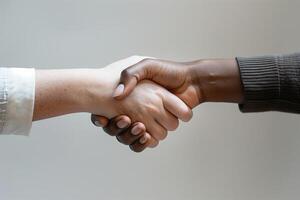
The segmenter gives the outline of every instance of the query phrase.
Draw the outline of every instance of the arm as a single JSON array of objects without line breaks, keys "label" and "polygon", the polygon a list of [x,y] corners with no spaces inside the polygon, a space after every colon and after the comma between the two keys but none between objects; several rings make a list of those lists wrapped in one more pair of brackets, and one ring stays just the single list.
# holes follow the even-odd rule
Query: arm
[{"label": "arm", "polygon": [[[90,111],[86,104],[88,95],[86,90],[89,86],[87,84],[87,80],[93,72],[92,69],[68,69],[64,70],[36,70],[36,83],[33,121],[76,112],[86,112]],[[212,70],[211,75],[218,76],[219,79],[213,82],[209,80],[205,83],[198,83],[204,85],[205,85],[205,90],[210,90],[210,92],[204,92],[211,95],[204,97],[211,101],[221,101],[227,98],[226,101],[240,101],[241,97],[238,82],[239,84],[239,76],[236,64],[233,60],[219,60],[217,61],[199,61],[193,63],[196,73],[199,77],[203,76],[203,69],[199,66],[204,65],[208,66]],[[230,95],[231,92],[237,92],[233,99]],[[98,83],[100,83],[104,77],[99,76],[99,79]],[[99,84],[99,90],[105,87]],[[101,105],[98,106],[101,110]],[[221,73],[220,70],[224,70]]]},{"label": "arm", "polygon": [[153,59],[146,59],[124,70],[121,75],[120,83],[115,92],[114,95],[116,99],[121,100],[131,93],[137,83],[142,80],[148,79],[161,85],[169,90],[183,100],[188,105],[193,108],[201,103],[208,102],[217,102],[240,103],[243,101],[243,91],[239,71],[238,65],[235,59],[214,59],[200,60],[189,62],[176,62]]},{"label": "arm", "polygon": [[[209,59],[183,63],[151,59],[147,59],[123,71],[120,84],[126,85],[118,88],[115,93],[116,99],[122,99],[131,92],[138,81],[145,79],[149,79],[160,84],[174,92],[178,96],[187,103],[191,108],[203,102],[225,102],[238,103],[241,112],[278,111],[300,113],[300,53],[286,55],[278,56],[269,56],[229,59]],[[99,116],[94,116],[93,121],[98,121],[98,125],[105,126],[104,130],[110,135],[129,135],[134,126],[126,116],[122,116],[109,120]],[[128,126],[124,127],[117,126],[120,120],[127,121]],[[134,142],[127,136],[126,139],[130,142]]]},{"label": "arm", "polygon": [[[143,59],[140,57],[132,57],[123,60],[101,69],[77,69],[55,70],[37,70],[36,74],[31,71],[31,75],[30,83],[34,83],[34,73],[36,76],[35,89],[34,91],[34,84],[30,87],[31,92],[30,94],[31,98],[24,98],[20,101],[12,100],[18,103],[19,107],[14,109],[15,115],[23,105],[21,104],[28,101],[32,108],[27,111],[27,125],[31,127],[31,120],[38,120],[76,112],[86,112],[93,113],[111,118],[121,114],[126,114],[136,123],[141,122],[146,125],[146,132],[154,137],[149,138],[147,145],[155,146],[158,141],[165,138],[168,130],[173,130],[177,128],[178,124],[178,118],[186,121],[191,118],[191,110],[178,98],[160,86],[146,81],[141,82],[131,94],[126,99],[119,101],[113,99],[113,90],[116,86],[118,82],[120,73],[126,66],[129,66]],[[25,76],[21,73],[18,79],[23,80]],[[16,94],[27,93],[19,89]],[[34,103],[34,110],[32,116],[33,105]],[[35,90],[35,98],[33,96]]]},{"label": "arm", "polygon": [[83,112],[87,111],[86,100],[87,102],[85,87],[87,87],[82,77],[83,75],[87,78],[90,70],[86,69],[67,69],[63,70],[36,70],[36,79],[35,96],[33,117],[33,121],[38,120],[44,119],[57,116],[66,114],[79,112]]},{"label": "arm", "polygon": [[[121,99],[131,92],[138,81],[145,79],[149,79],[171,90],[185,101],[190,99],[181,93],[187,93],[186,89],[189,87],[195,87],[194,92],[190,90],[189,95],[195,96],[198,95],[198,103],[209,102],[224,102],[239,103],[242,112],[276,111],[293,112],[300,113],[300,54],[291,54],[289,55],[256,57],[248,58],[224,59],[210,59],[184,63],[179,63],[152,59],[143,61],[123,71],[120,84],[125,85],[124,91],[116,93],[116,98]],[[193,107],[195,104],[189,104]]]},{"label": "arm", "polygon": [[[1,112],[0,117],[0,134],[5,134],[28,135],[33,121],[57,116],[75,112],[82,112],[90,110],[91,103],[87,97],[87,93],[85,89],[89,86],[82,76],[89,77],[92,71],[87,69],[50,70],[35,70],[32,68],[0,68],[0,102],[1,100],[0,109]],[[98,81],[93,84],[105,88],[105,85],[101,83],[101,81]],[[99,105],[98,113],[100,114],[99,109],[101,110],[101,105]],[[104,84],[106,80],[102,80]]]},{"label": "arm", "polygon": [[[178,63],[167,61],[155,60],[151,59],[147,59],[127,69],[122,72],[121,83],[125,84],[125,89],[124,93],[117,90],[114,95],[119,99],[123,98],[130,93],[139,80],[143,80],[146,77],[154,77],[149,79],[157,83],[162,85],[171,91],[183,100],[191,108],[192,108],[203,102],[218,102],[222,101],[238,103],[242,101],[243,97],[239,72],[235,59],[209,60],[202,60],[185,63]],[[92,115],[92,122],[97,126],[102,126],[107,133],[113,136],[116,136],[121,143],[128,144],[136,144],[135,135],[133,134],[137,129],[140,130],[140,135],[145,135],[143,124],[131,124],[130,118],[123,116],[119,116],[110,120],[100,116]],[[130,149],[134,151],[142,151],[146,146],[137,145]],[[200,77],[204,81],[200,83]],[[123,93],[122,97],[118,96]]]}]

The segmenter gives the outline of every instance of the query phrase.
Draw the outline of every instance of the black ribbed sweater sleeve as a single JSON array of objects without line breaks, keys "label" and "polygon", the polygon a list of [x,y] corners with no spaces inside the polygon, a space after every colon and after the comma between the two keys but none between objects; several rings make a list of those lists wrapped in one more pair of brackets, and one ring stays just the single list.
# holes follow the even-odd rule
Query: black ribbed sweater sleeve
[{"label": "black ribbed sweater sleeve", "polygon": [[239,105],[241,112],[246,112],[278,111],[296,113],[300,113],[300,53],[293,54],[276,56],[269,56],[246,58],[238,57],[236,59],[238,63],[244,92],[244,102]]}]

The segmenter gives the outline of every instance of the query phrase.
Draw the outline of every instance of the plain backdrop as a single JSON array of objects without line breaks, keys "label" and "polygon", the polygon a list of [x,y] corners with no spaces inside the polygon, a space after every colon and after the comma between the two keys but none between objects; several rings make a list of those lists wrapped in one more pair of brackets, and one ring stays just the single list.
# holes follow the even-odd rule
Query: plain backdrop
[{"label": "plain backdrop", "polygon": [[[190,123],[182,124],[178,130],[170,133],[167,139],[157,148],[136,154],[90,123],[89,114],[84,113],[55,118],[34,123],[30,137],[14,136],[0,136],[0,200],[94,200],[98,199],[113,200],[161,200],[166,199],[179,200],[183,199],[194,200],[287,200],[298,199],[300,194],[300,119],[299,115],[274,112],[251,114],[241,114],[236,104],[203,104],[194,110],[194,117]],[[105,0],[0,0],[0,66],[7,67],[66,68],[89,67],[103,67],[111,62],[133,55],[144,55],[181,61],[185,61],[203,58],[266,55],[295,52],[300,49],[300,1],[284,0]]]}]

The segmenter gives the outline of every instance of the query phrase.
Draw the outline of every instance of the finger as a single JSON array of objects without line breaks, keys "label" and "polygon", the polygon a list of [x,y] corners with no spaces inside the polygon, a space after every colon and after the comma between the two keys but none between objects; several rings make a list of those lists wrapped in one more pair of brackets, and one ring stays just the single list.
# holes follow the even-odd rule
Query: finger
[{"label": "finger", "polygon": [[155,66],[154,62],[150,61],[153,60],[148,58],[141,61],[136,64],[129,67],[122,71],[119,84],[116,89],[113,96],[117,99],[119,100],[124,98],[130,94],[139,81],[143,80],[144,79],[151,79],[151,77],[153,73],[151,72],[153,67]]},{"label": "finger", "polygon": [[165,91],[163,95],[163,99],[164,107],[175,116],[185,122],[189,121],[192,117],[193,114],[191,109],[180,99],[171,93],[167,91]]},{"label": "finger", "polygon": [[145,126],[141,123],[139,122],[137,122],[135,123],[123,133],[117,136],[118,141],[123,144],[128,145],[129,145],[138,140],[143,136],[146,131],[146,130]]},{"label": "finger", "polygon": [[168,111],[169,110],[163,109],[165,110],[161,111],[161,114],[160,114],[156,117],[156,121],[160,123],[158,124],[161,124],[165,129],[169,131],[173,131],[177,129],[179,125],[179,121],[173,114]]},{"label": "finger", "polygon": [[151,123],[149,122],[146,124],[147,130],[148,133],[157,140],[159,141],[165,139],[167,136],[167,131],[160,123],[153,119]]},{"label": "finger", "polygon": [[103,128],[103,130],[107,133],[112,136],[116,136],[124,132],[129,127],[131,123],[131,119],[128,116],[122,115],[116,117],[111,119],[106,127]]},{"label": "finger", "polygon": [[[146,136],[147,140],[146,139],[147,147],[151,148],[155,148],[157,145],[158,147],[159,141],[157,140],[148,133],[145,133],[149,135],[150,136]],[[141,141],[140,142],[142,145]]]},{"label": "finger", "polygon": [[130,145],[130,149],[135,152],[141,152],[147,148],[148,147],[153,148],[155,147],[160,143],[152,137],[151,136],[150,134],[146,132],[140,140],[136,141],[132,144]]},{"label": "finger", "polygon": [[107,125],[109,122],[108,118],[106,118],[106,117],[93,114],[91,116],[91,120],[94,125],[99,127],[103,127],[107,126]]}]

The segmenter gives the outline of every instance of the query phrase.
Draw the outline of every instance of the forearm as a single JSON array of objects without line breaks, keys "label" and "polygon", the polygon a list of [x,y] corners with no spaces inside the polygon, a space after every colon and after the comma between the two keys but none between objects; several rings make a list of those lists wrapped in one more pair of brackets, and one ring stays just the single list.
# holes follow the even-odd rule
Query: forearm
[{"label": "forearm", "polygon": [[[87,91],[90,89],[91,83],[89,82],[93,73],[91,69],[65,69],[61,70],[36,70],[36,77],[35,98],[34,107],[33,120],[38,120],[57,116],[71,113],[82,112],[86,112],[90,111],[89,108],[91,106]],[[98,82],[93,82],[93,86],[97,83],[99,85],[99,89],[97,94],[101,93],[101,83],[101,75],[97,81]],[[99,104],[98,110],[102,109],[100,103]]]},{"label": "forearm", "polygon": [[82,108],[81,87],[81,80],[79,75],[81,70],[75,69],[73,70],[36,70],[36,79],[35,98],[34,107],[33,120],[38,120],[57,116],[70,113],[80,112]]},{"label": "forearm", "polygon": [[300,53],[296,54],[293,54],[277,56],[266,56],[245,58],[227,59],[214,59],[202,60],[194,62],[191,69],[199,89],[203,95],[204,102],[227,102],[238,103],[242,112],[278,111],[291,112],[300,113]]}]

